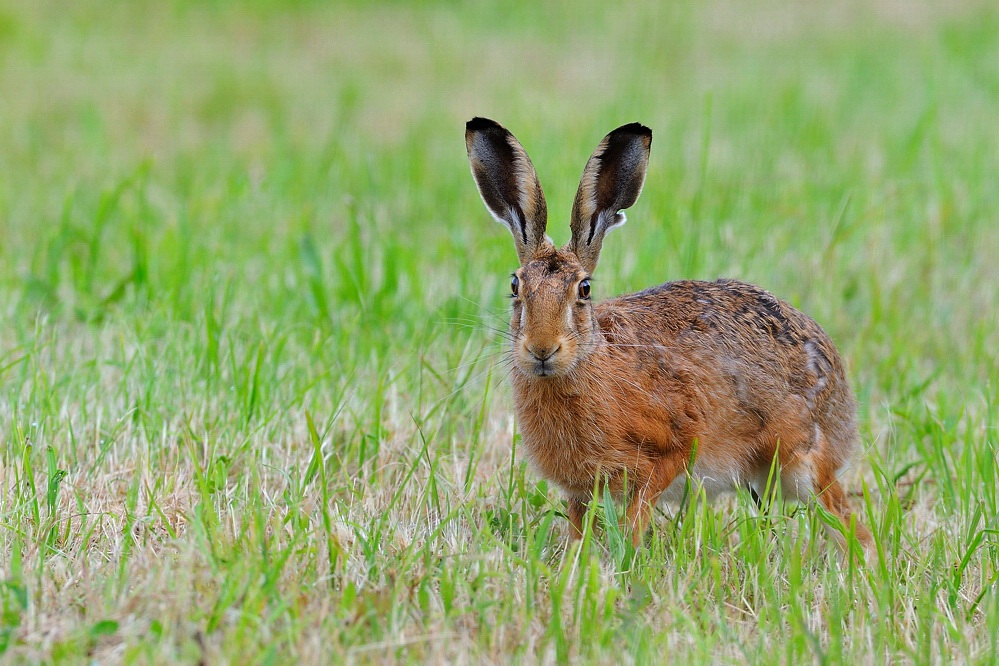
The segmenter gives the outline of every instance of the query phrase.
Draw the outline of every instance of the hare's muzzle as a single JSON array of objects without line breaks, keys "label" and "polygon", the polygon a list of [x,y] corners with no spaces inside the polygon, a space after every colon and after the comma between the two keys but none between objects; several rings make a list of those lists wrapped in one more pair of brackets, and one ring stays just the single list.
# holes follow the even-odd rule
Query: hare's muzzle
[{"label": "hare's muzzle", "polygon": [[561,349],[561,343],[547,344],[549,345],[530,344],[524,345],[533,365],[532,370],[535,375],[542,377],[550,376],[555,373],[555,362],[557,355]]}]

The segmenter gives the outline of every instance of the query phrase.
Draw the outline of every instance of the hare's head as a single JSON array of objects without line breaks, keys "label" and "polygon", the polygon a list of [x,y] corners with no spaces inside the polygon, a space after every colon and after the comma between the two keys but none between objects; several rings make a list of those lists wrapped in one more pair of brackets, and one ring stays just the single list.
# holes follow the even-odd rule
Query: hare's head
[{"label": "hare's head", "polygon": [[637,123],[623,126],[606,135],[586,164],[569,220],[572,233],[570,243],[558,250],[546,234],[547,210],[544,195],[531,161],[515,136],[491,119],[475,118],[466,124],[466,144],[472,172],[485,205],[496,220],[507,226],[513,236],[520,264],[511,281],[513,351],[517,367],[527,376],[546,377],[567,375],[585,358],[594,343],[595,325],[590,298],[590,276],[595,269],[605,233],[626,221],[622,211],[634,204],[640,194],[645,177],[651,143],[651,130]]}]

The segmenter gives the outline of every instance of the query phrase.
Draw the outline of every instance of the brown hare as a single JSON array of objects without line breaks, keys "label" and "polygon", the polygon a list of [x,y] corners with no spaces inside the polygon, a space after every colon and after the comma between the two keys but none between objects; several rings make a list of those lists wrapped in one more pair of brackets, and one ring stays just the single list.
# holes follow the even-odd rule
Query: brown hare
[{"label": "brown hare", "polygon": [[[571,241],[557,249],[546,234],[547,205],[532,162],[514,135],[493,120],[475,118],[466,124],[466,146],[473,176],[488,211],[512,232],[520,265],[512,279],[512,382],[516,413],[528,456],[542,475],[563,489],[574,539],[582,535],[584,517],[595,488],[605,487],[626,506],[622,525],[639,547],[656,502],[680,500],[688,475],[710,496],[742,486],[762,495],[776,458],[783,495],[803,502],[815,497],[849,529],[851,511],[836,475],[858,444],[854,400],[839,356],[831,340],[815,321],[759,287],[733,280],[673,282],[594,304],[590,282],[606,232],[626,221],[621,211],[635,204],[644,184],[652,139],[651,130],[637,123],[620,126],[600,142],[584,169],[571,214]],[[869,549],[873,538],[858,522],[853,528],[859,541]]]}]

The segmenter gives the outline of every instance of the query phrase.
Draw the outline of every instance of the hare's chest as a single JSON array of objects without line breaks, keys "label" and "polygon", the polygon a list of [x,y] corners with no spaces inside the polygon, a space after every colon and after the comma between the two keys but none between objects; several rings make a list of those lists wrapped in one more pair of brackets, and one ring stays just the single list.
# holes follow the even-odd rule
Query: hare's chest
[{"label": "hare's chest", "polygon": [[595,487],[601,487],[608,472],[598,456],[587,453],[581,453],[578,446],[571,442],[560,446],[540,444],[525,438],[525,448],[531,463],[541,476],[557,486],[569,495],[581,498],[589,498]]},{"label": "hare's chest", "polygon": [[599,424],[578,415],[571,419],[561,418],[555,415],[517,409],[524,447],[531,462],[539,473],[571,495],[589,496],[597,483],[607,476],[616,476],[620,469],[620,463],[614,460],[615,456],[608,455],[614,448],[608,446],[608,435]]}]

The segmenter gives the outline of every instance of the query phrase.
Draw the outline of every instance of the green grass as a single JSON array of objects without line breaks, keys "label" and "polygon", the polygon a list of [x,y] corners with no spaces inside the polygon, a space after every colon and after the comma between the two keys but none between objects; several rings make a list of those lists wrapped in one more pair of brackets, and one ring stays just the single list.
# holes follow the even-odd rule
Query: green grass
[{"label": "green grass", "polygon": [[[719,663],[996,663],[999,639],[999,281],[999,14],[990,2],[929,3],[633,3],[625,14],[605,6],[405,3],[29,3],[0,1],[0,658],[17,662],[238,663],[381,661]],[[474,115],[492,116],[514,131],[531,154],[547,192],[554,240],[568,239],[568,211],[585,159],[607,130],[637,119],[655,130],[648,183],[626,226],[609,237],[593,287],[597,298],[676,278],[735,277],[759,283],[815,316],[838,342],[859,398],[864,450],[843,476],[860,516],[876,534],[879,560],[868,568],[830,547],[816,509],[779,505],[760,515],[745,495],[711,505],[694,497],[675,520],[659,515],[644,550],[631,554],[614,531],[567,550],[560,497],[523,462],[500,354],[513,243],[482,207],[466,164],[462,123]]]}]

